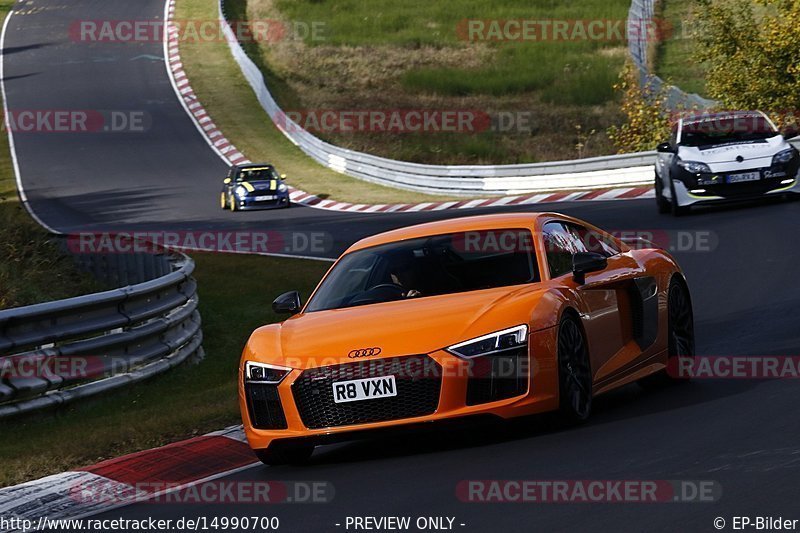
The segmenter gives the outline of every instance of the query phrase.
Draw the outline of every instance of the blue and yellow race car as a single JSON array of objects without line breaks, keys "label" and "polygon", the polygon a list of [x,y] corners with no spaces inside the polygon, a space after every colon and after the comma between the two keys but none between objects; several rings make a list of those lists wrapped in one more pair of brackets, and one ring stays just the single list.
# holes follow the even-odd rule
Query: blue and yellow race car
[{"label": "blue and yellow race car", "polygon": [[266,164],[233,165],[223,182],[223,186],[220,197],[220,208],[233,211],[278,208],[290,207],[289,188],[284,182],[285,175],[280,175],[272,165]]}]

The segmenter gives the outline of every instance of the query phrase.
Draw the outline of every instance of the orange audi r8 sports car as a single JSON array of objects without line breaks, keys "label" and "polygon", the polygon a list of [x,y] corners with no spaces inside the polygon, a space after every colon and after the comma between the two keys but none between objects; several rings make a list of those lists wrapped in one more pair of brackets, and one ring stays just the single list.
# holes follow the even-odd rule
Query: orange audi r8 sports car
[{"label": "orange audi r8 sports car", "polygon": [[668,253],[649,244],[633,246],[583,221],[554,213],[517,213],[460,218],[408,227],[366,238],[353,245],[335,262],[304,306],[295,290],[276,298],[273,309],[293,315],[282,323],[263,326],[252,334],[243,352],[240,367],[239,394],[245,433],[257,456],[268,465],[302,461],[308,458],[317,444],[355,438],[359,432],[486,415],[505,418],[557,410],[568,421],[579,422],[588,418],[594,396],[636,380],[665,381],[668,358],[694,355],[693,317],[689,289],[679,266]]}]

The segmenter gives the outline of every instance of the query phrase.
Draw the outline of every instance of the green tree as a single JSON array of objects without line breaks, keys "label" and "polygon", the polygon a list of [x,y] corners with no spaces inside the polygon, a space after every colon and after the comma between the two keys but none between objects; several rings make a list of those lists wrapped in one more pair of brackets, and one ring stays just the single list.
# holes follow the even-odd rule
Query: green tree
[{"label": "green tree", "polygon": [[699,0],[696,57],[707,66],[707,88],[711,97],[719,101],[722,107],[730,109],[759,109],[769,113],[780,125],[792,121],[792,111],[800,110],[800,50],[797,45],[800,38],[800,0]]},{"label": "green tree", "polygon": [[653,150],[657,144],[664,141],[669,137],[671,121],[671,117],[666,105],[666,84],[659,90],[655,90],[651,87],[642,87],[638,70],[631,62],[627,62],[614,89],[622,94],[621,109],[625,117],[625,122],[620,126],[612,126],[606,131],[609,137],[615,145],[619,153],[624,153]]}]

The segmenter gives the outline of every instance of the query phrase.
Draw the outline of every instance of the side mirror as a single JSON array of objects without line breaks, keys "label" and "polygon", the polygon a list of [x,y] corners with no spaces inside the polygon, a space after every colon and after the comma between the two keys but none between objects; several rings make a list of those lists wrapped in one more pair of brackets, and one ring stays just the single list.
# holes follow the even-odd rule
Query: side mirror
[{"label": "side mirror", "polygon": [[231,183],[232,179],[228,177],[229,178],[225,178],[223,181],[224,184],[228,184]]},{"label": "side mirror", "polygon": [[286,174],[282,174],[280,175],[281,179],[286,179],[287,175]]},{"label": "side mirror", "polygon": [[785,139],[791,139],[800,135],[800,126],[793,124],[787,126],[783,129],[782,134]]},{"label": "side mirror", "polygon": [[274,313],[283,314],[287,313],[291,315],[299,313],[302,307],[300,296],[298,291],[289,291],[279,296],[273,301],[272,306]]},{"label": "side mirror", "polygon": [[591,272],[604,270],[607,266],[607,257],[601,254],[593,252],[577,252],[572,256],[573,272],[573,276],[576,282],[580,284],[585,283],[585,274]]},{"label": "side mirror", "polygon": [[656,148],[657,152],[662,153],[674,153],[675,151],[669,142],[664,142],[659,144]]}]

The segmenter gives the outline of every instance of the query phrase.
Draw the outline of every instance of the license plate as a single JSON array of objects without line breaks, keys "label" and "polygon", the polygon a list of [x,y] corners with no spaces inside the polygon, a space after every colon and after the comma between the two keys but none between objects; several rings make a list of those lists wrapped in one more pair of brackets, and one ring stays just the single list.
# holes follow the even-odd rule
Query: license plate
[{"label": "license plate", "polygon": [[275,200],[277,196],[273,195],[266,195],[262,196],[257,196],[255,197],[255,201],[264,201]]},{"label": "license plate", "polygon": [[728,183],[737,183],[742,182],[757,181],[761,179],[760,172],[748,172],[746,173],[734,174],[728,176]]},{"label": "license plate", "polygon": [[342,403],[397,396],[397,392],[394,375],[380,377],[360,379],[337,382],[333,383],[334,403]]}]

